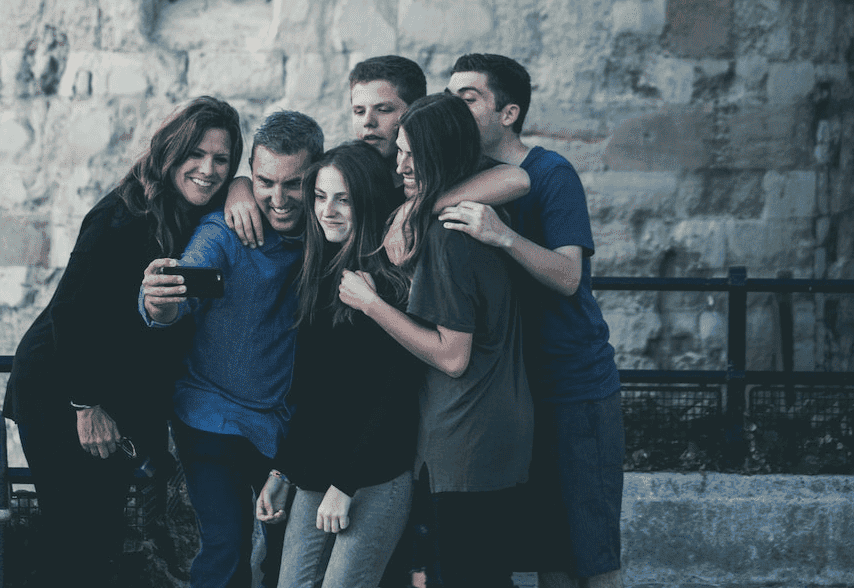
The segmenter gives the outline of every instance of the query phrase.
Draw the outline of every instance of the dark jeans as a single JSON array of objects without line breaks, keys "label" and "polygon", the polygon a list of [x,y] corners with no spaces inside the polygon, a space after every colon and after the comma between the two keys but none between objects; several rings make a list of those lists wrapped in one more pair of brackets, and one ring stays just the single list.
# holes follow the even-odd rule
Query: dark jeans
[{"label": "dark jeans", "polygon": [[521,532],[528,537],[527,547],[536,550],[534,565],[528,568],[538,571],[564,571],[575,577],[589,577],[620,569],[620,518],[623,483],[623,461],[625,450],[620,392],[616,392],[606,398],[566,404],[540,402],[535,405],[536,422],[531,479],[525,490],[529,530]]},{"label": "dark jeans", "polygon": [[[516,488],[479,492],[441,492],[431,494],[432,519],[429,531],[435,551],[433,561],[428,564],[427,577],[428,585],[432,588],[512,588],[511,550],[512,526],[508,524],[508,513],[516,510],[517,492]],[[423,469],[419,477],[419,483],[425,483],[427,469]]]},{"label": "dark jeans", "polygon": [[36,586],[88,586],[98,588],[108,585],[117,569],[117,561],[123,550],[124,534],[124,507],[135,464],[120,451],[105,459],[93,457],[80,447],[76,427],[76,415],[70,410],[66,414],[31,424],[19,424],[19,430],[22,444],[36,489],[41,513],[39,527],[39,552],[50,556],[42,559],[45,564],[37,572]]},{"label": "dark jeans", "polygon": [[[173,432],[186,479],[189,496],[197,515],[201,539],[201,549],[192,563],[190,584],[194,588],[245,588],[251,585],[251,571],[252,535],[255,518],[254,496],[263,487],[272,465],[271,460],[259,452],[251,442],[241,436],[216,434],[193,429],[174,418]],[[265,525],[267,556],[261,566],[265,586],[275,586],[280,562],[285,525]]]}]

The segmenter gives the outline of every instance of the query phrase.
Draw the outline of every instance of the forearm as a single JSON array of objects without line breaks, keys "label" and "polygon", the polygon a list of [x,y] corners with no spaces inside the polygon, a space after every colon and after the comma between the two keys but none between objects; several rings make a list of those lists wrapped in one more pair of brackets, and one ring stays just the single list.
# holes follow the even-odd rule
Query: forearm
[{"label": "forearm", "polygon": [[500,205],[517,199],[527,194],[530,189],[530,180],[526,171],[516,166],[503,164],[479,173],[466,181],[449,190],[439,198],[434,208],[434,212],[439,212],[446,207],[455,205],[463,201],[479,202],[490,205]]},{"label": "forearm", "polygon": [[459,377],[468,366],[469,353],[461,353],[447,335],[447,331],[418,324],[409,316],[378,298],[365,311],[366,315],[373,320],[401,345],[420,360],[452,377]]},{"label": "forearm", "polygon": [[580,250],[576,247],[565,247],[558,250],[553,250],[540,246],[525,238],[508,228],[507,235],[500,246],[533,277],[539,282],[551,289],[566,296],[573,296],[578,288],[581,277]]}]

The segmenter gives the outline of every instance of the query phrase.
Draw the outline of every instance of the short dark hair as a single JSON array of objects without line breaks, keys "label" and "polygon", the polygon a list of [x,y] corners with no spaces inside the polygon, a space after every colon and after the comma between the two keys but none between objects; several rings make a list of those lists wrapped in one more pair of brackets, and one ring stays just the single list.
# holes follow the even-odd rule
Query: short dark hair
[{"label": "short dark hair", "polygon": [[405,221],[410,236],[407,249],[414,251],[406,265],[407,270],[412,268],[420,255],[427,229],[430,223],[433,208],[440,195],[478,172],[482,164],[482,155],[479,130],[476,122],[466,103],[458,96],[446,93],[439,93],[429,95],[414,102],[399,121],[408,141],[412,156],[415,182],[418,187],[419,193]]},{"label": "short dark hair", "polygon": [[400,98],[408,105],[426,95],[426,78],[420,66],[412,60],[396,55],[386,55],[367,59],[357,64],[350,73],[349,78],[350,90],[356,83],[366,83],[378,80],[386,81],[394,85]]},{"label": "short dark hair", "polygon": [[[392,295],[386,301],[396,305],[402,304],[408,296],[408,282],[401,271],[389,262],[382,247],[383,229],[397,202],[393,180],[386,161],[373,147],[361,141],[354,141],[343,144],[324,153],[321,158],[306,170],[302,184],[303,204],[306,219],[305,252],[303,267],[298,281],[299,295],[299,321],[312,322],[316,308],[332,308],[334,326],[345,321],[352,323],[358,312],[340,301],[337,286],[330,292],[321,292],[321,281],[330,276],[340,277],[344,270],[363,270],[391,288],[383,294]],[[354,220],[350,237],[331,257],[323,253],[331,251],[314,211],[316,179],[320,170],[331,166],[341,174],[347,187]]]},{"label": "short dark hair", "polygon": [[273,152],[282,155],[291,155],[305,149],[308,153],[310,163],[316,161],[323,153],[324,134],[321,128],[314,119],[300,112],[283,110],[269,115],[255,133],[249,159],[249,164],[252,168],[253,157],[257,146],[263,146]]},{"label": "short dark hair", "polygon": [[519,115],[513,125],[513,131],[518,134],[522,131],[523,124],[530,106],[531,96],[531,83],[530,76],[523,66],[511,58],[495,54],[482,54],[474,53],[461,56],[456,62],[453,68],[453,73],[464,72],[476,72],[485,74],[487,78],[487,85],[495,97],[496,105],[496,110],[501,110],[508,104],[517,104],[519,108]]}]

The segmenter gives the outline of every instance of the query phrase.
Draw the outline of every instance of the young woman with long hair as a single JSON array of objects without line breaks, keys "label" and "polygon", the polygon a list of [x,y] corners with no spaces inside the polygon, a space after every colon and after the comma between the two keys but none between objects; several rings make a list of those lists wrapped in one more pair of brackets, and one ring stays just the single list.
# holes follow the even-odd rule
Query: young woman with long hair
[{"label": "young woman with long hair", "polygon": [[478,128],[465,102],[454,95],[436,94],[417,100],[402,118],[398,139],[398,173],[403,176],[405,193],[411,204],[402,224],[408,250],[404,267],[414,274],[406,313],[386,303],[372,287],[369,276],[345,271],[339,289],[340,300],[371,318],[412,353],[428,364],[426,382],[419,394],[420,413],[415,468],[419,484],[428,484],[432,506],[431,535],[437,559],[428,571],[428,581],[450,588],[466,588],[511,586],[507,513],[513,511],[516,485],[526,481],[532,444],[532,405],[522,361],[517,301],[511,286],[509,260],[499,252],[458,231],[444,229],[433,211],[440,194],[483,168]]},{"label": "young woman with long hair", "polygon": [[[412,493],[412,469],[417,421],[417,392],[426,367],[368,318],[341,302],[337,289],[344,271],[371,277],[377,292],[393,308],[405,308],[410,283],[402,271],[390,263],[381,245],[384,224],[392,211],[394,188],[386,163],[373,147],[358,141],[331,149],[305,173],[302,184],[306,221],[304,265],[298,283],[300,302],[294,379],[288,399],[296,406],[287,437],[276,459],[285,475],[297,488],[286,529],[279,586],[290,588],[306,587],[375,588],[404,529],[410,509]],[[260,494],[257,511],[259,519],[269,523],[283,519],[284,480],[274,471]]]},{"label": "young woman with long hair", "polygon": [[71,257],[51,301],[24,336],[17,349],[7,389],[3,415],[18,422],[22,444],[38,494],[45,554],[50,554],[50,565],[43,567],[39,586],[68,585],[105,586],[111,578],[110,562],[121,554],[125,499],[136,461],[124,454],[151,457],[153,465],[165,465],[168,401],[190,334],[185,328],[167,333],[146,329],[136,309],[141,274],[152,259],[180,254],[202,215],[222,204],[243,152],[238,113],[224,101],[200,96],[176,112],[154,133],[149,147],[115,189],[98,202],[85,217]]}]

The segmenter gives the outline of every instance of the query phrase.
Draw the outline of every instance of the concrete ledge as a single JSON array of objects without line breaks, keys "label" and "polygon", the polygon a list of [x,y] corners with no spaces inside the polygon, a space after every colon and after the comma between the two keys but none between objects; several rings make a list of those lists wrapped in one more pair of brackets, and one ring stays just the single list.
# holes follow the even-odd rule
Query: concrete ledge
[{"label": "concrete ledge", "polygon": [[825,586],[854,584],[854,477],[828,476],[693,474],[654,473],[650,474],[626,474],[622,506],[623,576],[627,586],[650,585],[744,585],[768,583],[803,586],[808,585]]}]

